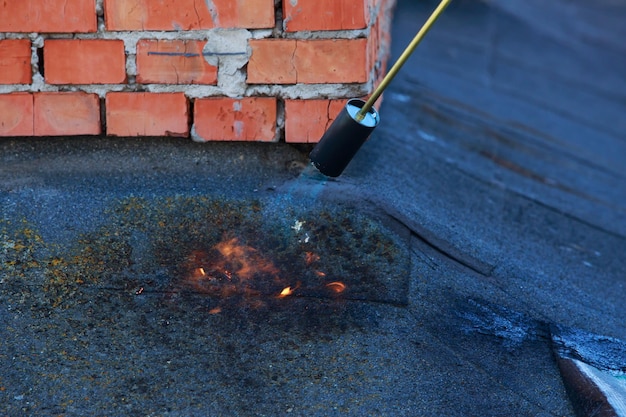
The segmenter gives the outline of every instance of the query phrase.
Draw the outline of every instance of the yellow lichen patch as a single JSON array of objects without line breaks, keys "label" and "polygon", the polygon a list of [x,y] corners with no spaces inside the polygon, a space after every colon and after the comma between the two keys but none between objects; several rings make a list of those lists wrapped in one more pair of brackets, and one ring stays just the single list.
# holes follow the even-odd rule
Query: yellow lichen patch
[{"label": "yellow lichen patch", "polygon": [[38,267],[37,252],[43,248],[43,238],[31,228],[27,226],[27,222],[23,219],[18,227],[10,228],[11,224],[5,221],[0,230],[0,265],[5,267],[10,276],[21,276],[21,273],[26,269]]},{"label": "yellow lichen patch", "polygon": [[[21,304],[32,298],[38,299],[54,307],[68,308],[74,305],[86,285],[94,285],[104,276],[113,272],[118,272],[129,265],[130,248],[125,238],[119,235],[118,231],[97,233],[92,236],[80,239],[73,248],[62,248],[57,245],[45,242],[36,229],[25,220],[12,223],[6,220],[0,220],[0,281],[11,284],[4,289],[11,300]],[[139,204],[134,204],[132,209],[134,213],[138,213]]]},{"label": "yellow lichen patch", "polygon": [[48,261],[43,288],[51,305],[57,307],[69,308],[81,293],[82,287],[96,284],[103,278],[128,266],[129,246],[124,240],[116,237],[114,233],[101,233],[95,238],[84,238],[78,241],[79,247],[75,250],[79,253],[66,257],[54,257]]},{"label": "yellow lichen patch", "polygon": [[56,267],[60,265],[65,264],[65,261],[59,258],[53,258],[49,263],[51,267]]}]

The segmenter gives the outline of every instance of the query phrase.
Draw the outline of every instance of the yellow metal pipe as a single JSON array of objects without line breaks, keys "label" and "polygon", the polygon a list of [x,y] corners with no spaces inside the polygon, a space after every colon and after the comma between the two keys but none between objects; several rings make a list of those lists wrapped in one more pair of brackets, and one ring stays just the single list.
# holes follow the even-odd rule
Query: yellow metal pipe
[{"label": "yellow metal pipe", "polygon": [[400,69],[410,56],[432,26],[452,0],[442,0],[404,51],[393,66],[386,75],[362,108],[357,113],[355,117],[358,122],[362,121],[365,116]]}]

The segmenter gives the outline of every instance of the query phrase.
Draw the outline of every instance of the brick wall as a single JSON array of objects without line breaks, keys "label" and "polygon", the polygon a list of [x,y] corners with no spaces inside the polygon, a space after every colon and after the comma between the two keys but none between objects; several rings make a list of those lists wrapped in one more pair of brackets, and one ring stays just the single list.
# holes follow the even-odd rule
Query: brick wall
[{"label": "brick wall", "polygon": [[235,140],[316,142],[348,98],[367,96],[383,75],[388,54],[390,19],[394,0],[7,0],[0,3],[0,136],[112,135],[117,136],[168,136],[191,137],[198,141]]}]

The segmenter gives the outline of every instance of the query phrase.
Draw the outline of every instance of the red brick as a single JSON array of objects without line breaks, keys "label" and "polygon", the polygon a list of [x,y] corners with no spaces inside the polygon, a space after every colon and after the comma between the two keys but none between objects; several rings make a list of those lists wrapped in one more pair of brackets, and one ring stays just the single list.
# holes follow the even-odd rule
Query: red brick
[{"label": "red brick", "polygon": [[207,62],[202,54],[204,46],[206,42],[189,40],[140,40],[137,45],[137,83],[192,84],[217,84],[217,68]]},{"label": "red brick", "polygon": [[31,63],[31,42],[27,39],[20,39],[16,40],[0,40],[0,84],[30,84],[32,80]]},{"label": "red brick", "polygon": [[207,141],[273,141],[276,134],[277,102],[275,98],[261,97],[252,97],[239,99],[225,98],[216,98],[196,99],[194,106],[194,121],[195,133],[201,138]]},{"label": "red brick", "polygon": [[[274,26],[274,0],[158,0],[105,0],[105,22],[108,30],[189,30],[208,29],[217,27],[228,28],[270,28]],[[208,4],[213,4],[213,9],[209,10]]]},{"label": "red brick", "polygon": [[97,135],[101,133],[100,112],[99,99],[97,95],[80,92],[43,92],[34,94],[34,136],[86,135]]},{"label": "red brick", "polygon": [[252,54],[249,60],[247,68],[247,82],[253,84],[273,83],[276,84],[295,84],[297,81],[296,69],[294,60],[296,45],[296,40],[290,39],[274,39],[270,40],[250,40],[249,44],[252,49]]},{"label": "red brick", "polygon": [[0,32],[21,32],[56,33],[95,32],[97,28],[97,19],[94,0],[7,0],[0,3]]},{"label": "red brick", "polygon": [[375,23],[371,26],[370,33],[368,40],[369,40],[369,48],[368,53],[370,62],[375,63],[378,61],[379,55],[381,53],[380,48],[380,19],[377,19]]},{"label": "red brick", "polygon": [[347,100],[342,99],[338,100],[316,100],[285,100],[285,138],[286,142],[297,143],[315,143],[319,141],[324,133],[342,110]]},{"label": "red brick", "polygon": [[126,61],[123,40],[47,39],[44,44],[44,78],[48,84],[110,84],[124,83],[126,79]]},{"label": "red brick", "polygon": [[[374,86],[378,86],[386,74],[389,55],[389,50],[391,41],[390,36],[391,12],[389,3],[393,0],[376,0],[381,8],[375,22],[371,27],[369,39],[370,43],[370,62],[375,63],[375,70],[372,76],[374,80]],[[382,95],[376,103],[379,107],[382,102]]]},{"label": "red brick", "polygon": [[326,83],[360,83],[367,82],[370,74],[370,67],[367,44],[367,39],[359,39],[300,40],[288,39],[271,39],[251,40],[250,45],[253,51],[248,64],[248,84],[290,84],[301,83],[305,84]]},{"label": "red brick", "polygon": [[367,39],[338,39],[335,40],[298,41],[296,56],[296,67],[298,71],[298,82],[303,83],[360,83],[369,81],[370,69],[367,54]]},{"label": "red brick", "polygon": [[106,116],[107,134],[115,136],[172,136],[185,137],[189,136],[189,104],[184,93],[156,93],[134,92],[111,92],[106,95]]},{"label": "red brick", "polygon": [[287,32],[304,31],[360,29],[366,28],[368,24],[369,10],[369,0],[283,0],[283,5],[284,27]]},{"label": "red brick", "polygon": [[0,136],[32,136],[34,131],[33,128],[33,96],[29,93],[13,93],[9,94],[0,94]]}]

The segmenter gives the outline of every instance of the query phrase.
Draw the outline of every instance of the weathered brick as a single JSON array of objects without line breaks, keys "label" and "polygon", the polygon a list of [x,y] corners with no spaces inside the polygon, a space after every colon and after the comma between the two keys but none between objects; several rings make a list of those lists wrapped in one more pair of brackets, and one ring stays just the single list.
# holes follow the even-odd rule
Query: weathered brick
[{"label": "weathered brick", "polygon": [[16,40],[0,40],[0,84],[28,84],[32,82],[31,59],[31,42],[27,39],[20,39]]},{"label": "weathered brick", "polygon": [[95,32],[97,28],[96,4],[94,0],[7,0],[0,3],[0,32],[23,32],[54,33]]},{"label": "weathered brick", "polygon": [[97,135],[101,133],[100,112],[100,103],[97,95],[80,92],[43,92],[34,94],[34,136],[86,135]]},{"label": "weathered brick", "polygon": [[277,104],[275,98],[259,97],[240,98],[242,99],[224,98],[216,98],[196,99],[194,105],[194,127],[196,135],[200,138],[207,141],[273,141],[276,134]]},{"label": "weathered brick", "polygon": [[217,67],[209,64],[202,55],[205,42],[190,40],[140,40],[137,45],[137,83],[193,84],[217,84]]},{"label": "weathered brick", "polygon": [[282,2],[283,8],[284,27],[287,32],[304,31],[363,29],[367,27],[369,15],[369,1],[359,0],[286,0]]},{"label": "weathered brick", "polygon": [[368,81],[370,73],[370,65],[367,54],[367,39],[340,39],[309,41],[298,41],[296,56],[296,67],[298,71],[298,82],[305,83],[360,83]]},{"label": "weathered brick", "polygon": [[124,83],[126,79],[126,69],[124,45],[122,40],[102,40],[66,39],[47,39],[44,45],[44,76],[47,83],[52,84],[91,84]]},{"label": "weathered brick", "polygon": [[32,136],[34,131],[33,128],[33,98],[31,93],[12,93],[10,94],[0,94],[0,136]]},{"label": "weathered brick", "polygon": [[112,92],[107,94],[105,102],[106,106],[106,116],[107,134],[115,136],[172,136],[185,137],[189,136],[189,102],[183,93],[156,93],[134,92]]},{"label": "weathered brick", "polygon": [[191,30],[208,29],[217,27],[226,28],[270,28],[274,26],[274,0],[162,0],[158,1],[144,0],[105,0],[105,22],[108,30]]},{"label": "weathered brick", "polygon": [[299,40],[291,39],[263,39],[250,41],[252,52],[248,65],[247,81],[251,84],[292,84],[301,83],[305,84],[326,83],[360,83],[367,82],[370,74],[370,60],[368,56],[367,39],[358,39]]},{"label": "weathered brick", "polygon": [[314,143],[318,142],[345,105],[347,100],[285,100],[285,141],[293,143]]},{"label": "weathered brick", "polygon": [[297,75],[294,61],[296,44],[296,40],[290,39],[274,39],[270,40],[251,40],[249,44],[252,51],[247,67],[247,83],[252,84],[274,83],[277,84],[295,84],[297,81]]},{"label": "weathered brick", "polygon": [[370,33],[368,40],[368,49],[369,59],[371,63],[376,63],[379,57],[380,51],[380,28],[379,19],[377,19],[375,23],[371,26]]},{"label": "weathered brick", "polygon": [[[373,86],[378,86],[386,74],[389,55],[389,50],[391,41],[390,36],[391,12],[394,4],[394,0],[374,0],[378,3],[375,7],[381,7],[375,21],[371,26],[369,39],[370,47],[370,62],[374,63],[374,70],[372,76],[374,82]],[[382,102],[382,95],[375,105],[379,106]]]},{"label": "weathered brick", "polygon": [[273,39],[269,40],[250,40],[249,44],[252,50],[252,54],[247,67],[247,82],[253,84],[273,83],[276,84],[295,84],[297,81],[297,72],[294,60],[297,41],[292,39]]}]

